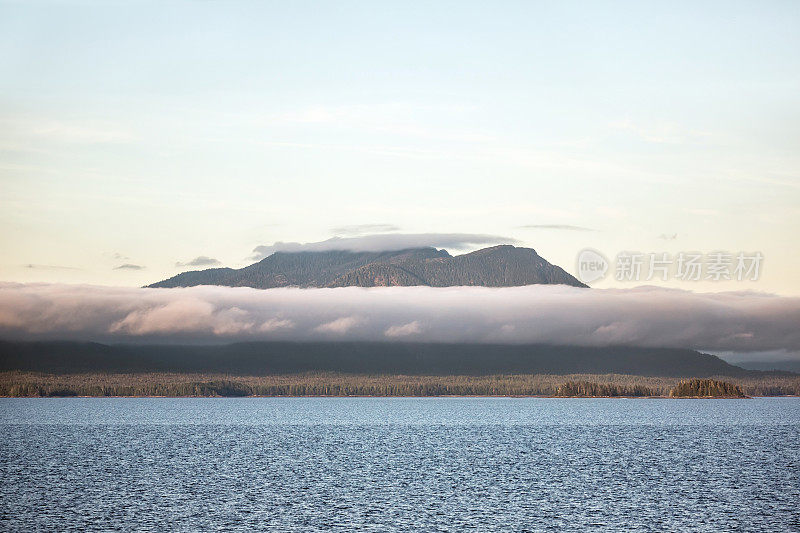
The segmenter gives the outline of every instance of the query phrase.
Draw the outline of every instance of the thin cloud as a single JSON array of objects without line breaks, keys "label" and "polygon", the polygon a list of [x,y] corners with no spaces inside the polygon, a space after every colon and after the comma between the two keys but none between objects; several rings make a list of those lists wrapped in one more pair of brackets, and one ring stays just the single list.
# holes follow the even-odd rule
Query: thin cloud
[{"label": "thin cloud", "polygon": [[615,346],[689,348],[705,351],[760,352],[772,350],[800,351],[800,298],[749,292],[705,293],[650,287],[631,289],[587,289],[547,285],[506,288],[466,287],[439,288],[417,287],[310,289],[258,289],[209,286],[173,289],[120,288],[77,285],[0,283],[0,339],[61,339],[151,343],[168,342],[306,341],[323,340],[352,341],[396,341],[522,344],[533,343],[585,346]]},{"label": "thin cloud", "polygon": [[678,235],[677,233],[674,233],[670,234],[662,234],[658,236],[659,239],[666,240],[676,240]]},{"label": "thin cloud", "polygon": [[75,267],[55,265],[50,265],[34,264],[30,263],[25,265],[25,268],[31,269],[48,270],[69,270],[73,271],[82,270],[82,269]]},{"label": "thin cloud", "polygon": [[434,247],[461,250],[472,246],[502,244],[514,244],[520,242],[513,238],[495,235],[481,234],[447,233],[431,233],[409,234],[392,233],[388,234],[373,234],[354,237],[334,237],[325,241],[308,243],[288,242],[278,242],[268,245],[257,246],[253,251],[252,259],[260,260],[276,252],[324,251],[339,250],[358,252],[369,252],[394,251],[415,248]]},{"label": "thin cloud", "polygon": [[362,224],[358,225],[351,225],[335,227],[331,229],[331,232],[338,236],[342,235],[349,236],[357,236],[374,233],[385,233],[398,231],[402,228],[392,224]]},{"label": "thin cloud", "polygon": [[204,256],[199,256],[187,262],[176,262],[175,265],[176,267],[209,266],[214,266],[219,265],[222,263],[215,258]]},{"label": "thin cloud", "polygon": [[290,320],[274,317],[270,318],[260,325],[259,330],[261,332],[269,332],[278,331],[284,329],[290,329],[295,326],[294,322]]},{"label": "thin cloud", "polygon": [[114,268],[114,270],[141,270],[145,269],[145,267],[141,265],[133,264],[129,263],[125,263]]},{"label": "thin cloud", "polygon": [[342,335],[346,333],[362,321],[357,317],[349,316],[347,317],[342,317],[337,319],[320,325],[314,328],[314,331],[322,333],[331,333],[339,335]]},{"label": "thin cloud", "polygon": [[573,225],[559,224],[532,224],[530,225],[526,225],[520,226],[520,228],[531,229],[559,230],[570,231],[588,232],[597,231],[593,229],[586,227]]},{"label": "thin cloud", "polygon": [[413,336],[422,333],[422,328],[420,322],[415,320],[406,324],[390,326],[385,332],[385,336],[391,338],[397,338]]}]

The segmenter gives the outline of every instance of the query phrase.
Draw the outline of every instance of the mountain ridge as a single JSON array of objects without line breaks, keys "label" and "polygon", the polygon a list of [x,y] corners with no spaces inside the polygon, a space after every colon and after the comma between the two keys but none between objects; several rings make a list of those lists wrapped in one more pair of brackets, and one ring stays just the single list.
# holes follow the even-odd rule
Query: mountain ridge
[{"label": "mountain ridge", "polygon": [[716,356],[688,349],[640,348],[619,346],[587,347],[538,344],[516,345],[447,343],[356,342],[254,342],[212,345],[105,344],[93,342],[58,341],[0,341],[0,372],[41,372],[59,374],[71,374],[91,372],[179,372],[221,372],[236,375],[273,375],[310,372],[338,372],[351,374],[458,375],[613,373],[665,377],[759,376],[778,374],[744,369],[726,362]]},{"label": "mountain ridge", "polygon": [[431,247],[379,252],[355,252],[343,250],[321,251],[276,252],[258,262],[240,269],[215,268],[185,272],[147,286],[151,288],[187,287],[201,285],[213,285],[260,288],[294,287],[313,288],[357,286],[362,287],[391,286],[429,286],[433,287],[466,286],[510,287],[537,284],[564,284],[579,287],[588,287],[558,266],[550,263],[536,253],[535,249],[506,245],[499,245],[456,256]]}]

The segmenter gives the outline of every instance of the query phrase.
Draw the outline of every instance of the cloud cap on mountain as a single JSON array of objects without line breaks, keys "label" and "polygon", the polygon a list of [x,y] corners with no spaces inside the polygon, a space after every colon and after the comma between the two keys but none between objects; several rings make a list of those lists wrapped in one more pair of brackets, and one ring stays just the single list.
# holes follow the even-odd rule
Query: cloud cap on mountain
[{"label": "cloud cap on mountain", "polygon": [[462,250],[473,246],[499,244],[515,244],[520,241],[512,238],[497,235],[483,234],[453,233],[388,233],[386,234],[373,234],[354,237],[333,237],[324,241],[307,243],[291,242],[277,242],[273,244],[257,246],[253,251],[252,259],[262,259],[276,252],[297,252],[306,251],[317,252],[337,250],[360,252],[370,252],[393,251],[415,248],[425,248],[429,247]]}]

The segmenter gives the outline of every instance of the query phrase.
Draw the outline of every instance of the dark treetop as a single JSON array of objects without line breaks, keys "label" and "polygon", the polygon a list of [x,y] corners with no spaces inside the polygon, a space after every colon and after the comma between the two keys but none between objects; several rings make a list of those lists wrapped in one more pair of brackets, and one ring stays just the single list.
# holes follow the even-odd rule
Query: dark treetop
[{"label": "dark treetop", "polygon": [[267,375],[312,372],[339,372],[353,374],[455,375],[610,373],[652,376],[690,377],[762,375],[766,373],[746,370],[727,363],[715,356],[690,350],[622,347],[592,347],[528,345],[362,342],[261,342],[206,346],[156,345],[112,345],[72,342],[0,342],[0,371],[17,371],[59,373],[94,372],[218,372],[243,375]]}]

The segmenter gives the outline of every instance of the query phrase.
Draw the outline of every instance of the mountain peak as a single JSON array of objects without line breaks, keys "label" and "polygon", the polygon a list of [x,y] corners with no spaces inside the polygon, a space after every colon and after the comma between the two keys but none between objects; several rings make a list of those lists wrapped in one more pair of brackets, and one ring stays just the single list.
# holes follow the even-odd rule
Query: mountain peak
[{"label": "mountain peak", "polygon": [[477,250],[465,255],[474,254],[478,255],[482,254],[486,254],[506,252],[513,252],[530,253],[534,255],[538,255],[535,249],[526,247],[520,247],[508,244],[501,244]]},{"label": "mountain peak", "polygon": [[256,263],[241,269],[218,268],[199,271],[186,272],[154,284],[149,287],[183,287],[201,285],[243,286],[263,289],[292,286],[302,287],[387,286],[478,286],[505,287],[538,284],[563,284],[581,287],[586,286],[559,267],[551,264],[539,256],[534,249],[503,244],[452,257],[446,250],[429,247],[380,252],[356,252],[348,250],[276,252]]}]

